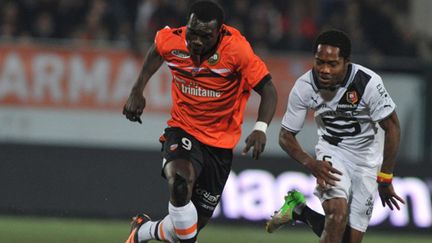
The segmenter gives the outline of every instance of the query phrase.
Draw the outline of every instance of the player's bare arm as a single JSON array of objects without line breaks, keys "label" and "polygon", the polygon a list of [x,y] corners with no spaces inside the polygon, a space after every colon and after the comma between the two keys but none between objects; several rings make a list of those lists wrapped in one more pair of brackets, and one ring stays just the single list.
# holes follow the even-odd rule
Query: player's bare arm
[{"label": "player's bare arm", "polygon": [[281,128],[279,136],[279,143],[282,149],[290,155],[294,159],[298,162],[303,165],[317,178],[317,182],[320,187],[325,187],[327,184],[335,186],[335,181],[341,180],[336,176],[334,174],[342,175],[342,173],[336,169],[332,167],[328,161],[324,161],[316,160],[306,152],[303,149],[296,138],[296,134],[289,131],[284,128]]},{"label": "player's bare arm", "polygon": [[[258,113],[257,121],[262,122],[269,125],[273,117],[276,109],[277,99],[277,93],[275,88],[271,80],[268,80],[261,88],[254,89],[261,97]],[[246,145],[243,150],[243,154],[246,154],[253,146],[253,153],[252,155],[254,159],[258,159],[260,155],[264,150],[266,142],[265,128],[261,130],[259,129],[254,129],[250,135],[246,139]]]},{"label": "player's bare arm", "polygon": [[155,44],[153,44],[149,49],[147,53],[145,58],[144,63],[139,76],[133,87],[126,103],[123,109],[123,113],[126,117],[128,119],[133,122],[137,122],[142,123],[141,119],[140,117],[145,107],[146,103],[143,93],[145,87],[149,80],[155,72],[159,69],[162,64],[164,60],[159,54],[156,49]]},{"label": "player's bare arm", "polygon": [[[394,170],[396,155],[398,150],[400,139],[400,128],[399,121],[395,110],[391,115],[385,119],[379,122],[380,126],[385,132],[384,150],[384,154],[383,163],[381,168],[381,172],[387,174],[392,175]],[[390,182],[389,184],[379,184],[378,190],[381,200],[383,206],[387,205],[392,211],[394,205],[398,210],[400,209],[399,205],[397,201],[405,204],[404,200],[395,193],[393,186]]]}]

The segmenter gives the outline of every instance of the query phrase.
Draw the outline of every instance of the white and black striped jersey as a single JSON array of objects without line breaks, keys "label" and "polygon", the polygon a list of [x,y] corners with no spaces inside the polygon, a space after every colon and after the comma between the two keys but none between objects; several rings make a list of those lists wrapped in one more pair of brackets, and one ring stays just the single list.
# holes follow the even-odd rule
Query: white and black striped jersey
[{"label": "white and black striped jersey", "polygon": [[309,108],[313,110],[318,129],[318,133],[319,139],[318,144],[322,146],[337,146],[337,150],[344,150],[344,156],[353,156],[352,160],[371,165],[375,165],[381,162],[382,158],[382,150],[376,138],[377,128],[377,122],[389,116],[394,110],[396,106],[384,86],[381,77],[373,71],[358,64],[350,64],[344,81],[332,99],[323,99],[323,92],[328,92],[319,89],[318,79],[313,70],[310,70],[298,78],[289,96],[287,110],[282,121],[282,127],[291,132],[298,133],[302,128]]}]

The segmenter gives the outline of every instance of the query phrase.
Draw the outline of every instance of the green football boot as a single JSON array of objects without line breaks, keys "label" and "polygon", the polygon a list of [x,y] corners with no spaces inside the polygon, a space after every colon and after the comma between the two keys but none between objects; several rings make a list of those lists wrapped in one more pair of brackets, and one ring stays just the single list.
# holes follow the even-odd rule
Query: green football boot
[{"label": "green football boot", "polygon": [[293,216],[294,210],[297,208],[302,208],[306,205],[306,201],[304,196],[301,192],[294,190],[288,192],[284,199],[285,201],[281,208],[275,212],[271,219],[267,221],[266,226],[266,231],[270,233],[274,232],[282,226],[289,223],[294,223]]}]

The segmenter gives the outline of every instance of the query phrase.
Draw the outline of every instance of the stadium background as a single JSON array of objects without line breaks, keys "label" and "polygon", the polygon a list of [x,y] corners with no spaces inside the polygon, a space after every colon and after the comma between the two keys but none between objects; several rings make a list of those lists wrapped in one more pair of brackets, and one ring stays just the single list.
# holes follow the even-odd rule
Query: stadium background
[{"label": "stadium background", "polygon": [[[147,0],[137,1],[95,0],[34,0],[2,1],[0,8],[0,217],[10,216],[14,219],[31,216],[41,220],[46,218],[124,220],[137,212],[146,211],[156,218],[166,214],[167,187],[159,174],[161,163],[158,138],[166,123],[170,105],[170,74],[165,66],[153,77],[145,91],[148,105],[144,113],[142,125],[130,123],[121,114],[122,106],[140,69],[145,51],[157,30],[165,25],[179,26],[185,23],[186,10],[190,1]],[[321,209],[312,192],[314,181],[306,172],[279,149],[277,142],[280,120],[285,108],[288,94],[296,78],[311,66],[311,48],[313,37],[322,30],[331,27],[341,28],[350,34],[353,40],[353,61],[372,68],[382,75],[386,86],[397,104],[402,130],[401,148],[398,156],[395,182],[397,191],[409,202],[400,212],[389,212],[376,202],[370,230],[389,232],[421,232],[431,235],[432,229],[432,102],[428,95],[432,93],[432,26],[432,2],[425,0],[400,1],[340,0],[305,0],[277,1],[228,0],[220,2],[226,10],[227,23],[240,29],[247,37],[257,53],[263,57],[271,72],[280,97],[276,116],[269,130],[269,139],[265,155],[258,161],[238,155],[243,143],[238,144],[232,173],[213,223],[217,225],[233,225],[260,226],[280,204],[284,193],[293,187],[303,191],[314,208]],[[307,151],[312,153],[316,137],[315,124],[310,116],[299,136]],[[243,134],[247,135],[254,123],[258,100],[254,95],[248,105]]]}]

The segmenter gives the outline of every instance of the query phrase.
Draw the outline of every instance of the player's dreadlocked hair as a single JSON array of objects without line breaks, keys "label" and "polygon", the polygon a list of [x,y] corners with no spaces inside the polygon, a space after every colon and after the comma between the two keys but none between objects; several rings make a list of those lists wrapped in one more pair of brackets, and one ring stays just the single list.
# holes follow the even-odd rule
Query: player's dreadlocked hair
[{"label": "player's dreadlocked hair", "polygon": [[220,28],[222,25],[224,21],[224,12],[222,8],[218,3],[211,1],[206,0],[208,1],[200,1],[194,2],[191,6],[188,15],[188,19],[192,13],[194,13],[196,17],[200,20],[204,22],[208,22],[212,20],[216,19],[217,23],[217,27]]},{"label": "player's dreadlocked hair", "polygon": [[313,51],[314,55],[317,51],[317,49],[318,45],[322,44],[337,47],[340,49],[340,56],[341,56],[346,59],[350,58],[351,52],[351,41],[349,37],[343,31],[337,30],[329,30],[320,34],[314,42]]}]

